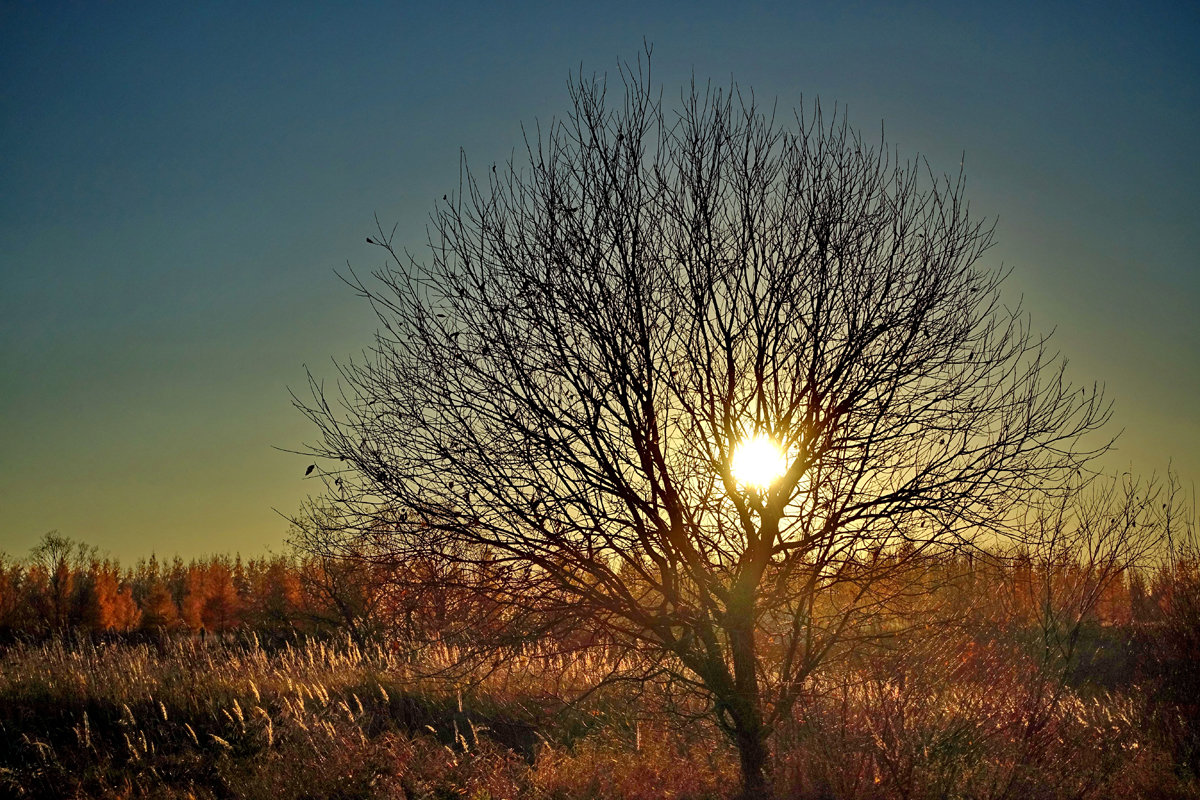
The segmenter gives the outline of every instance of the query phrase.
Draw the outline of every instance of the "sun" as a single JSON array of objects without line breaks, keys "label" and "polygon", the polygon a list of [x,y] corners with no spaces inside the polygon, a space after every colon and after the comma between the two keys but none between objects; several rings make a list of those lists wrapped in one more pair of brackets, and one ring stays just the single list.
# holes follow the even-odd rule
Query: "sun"
[{"label": "sun", "polygon": [[751,488],[766,489],[787,471],[788,465],[786,457],[777,444],[765,435],[758,435],[743,441],[736,446],[733,452],[730,466],[734,477],[740,483]]}]

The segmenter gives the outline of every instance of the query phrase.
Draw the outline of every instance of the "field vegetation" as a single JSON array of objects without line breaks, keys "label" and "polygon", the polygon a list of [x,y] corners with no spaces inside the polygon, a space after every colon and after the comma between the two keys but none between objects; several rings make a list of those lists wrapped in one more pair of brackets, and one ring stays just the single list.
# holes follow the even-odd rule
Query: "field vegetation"
[{"label": "field vegetation", "polygon": [[[633,654],[580,632],[479,648],[468,634],[482,612],[460,588],[412,599],[404,569],[294,556],[249,561],[219,557],[187,563],[146,561],[127,569],[61,537],[49,536],[28,560],[5,561],[0,582],[0,625],[5,640],[0,666],[0,793],[21,797],[732,798],[738,794],[738,756],[713,722],[703,697],[653,664],[629,664]],[[875,637],[869,647],[847,647],[806,687],[805,710],[775,734],[772,771],[778,796],[847,798],[1006,797],[1196,797],[1200,736],[1196,661],[1200,651],[1200,560],[1185,542],[1152,568],[1122,571],[1100,587],[1088,585],[1089,565],[1079,560],[1048,563],[1026,553],[919,559],[904,583],[925,585],[887,636]],[[637,673],[643,680],[608,680]]]}]

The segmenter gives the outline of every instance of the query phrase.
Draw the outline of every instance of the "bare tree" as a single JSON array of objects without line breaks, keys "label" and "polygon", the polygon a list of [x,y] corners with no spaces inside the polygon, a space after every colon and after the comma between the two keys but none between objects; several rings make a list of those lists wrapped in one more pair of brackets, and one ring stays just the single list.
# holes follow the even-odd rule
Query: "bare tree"
[{"label": "bare tree", "polygon": [[299,565],[301,587],[314,602],[309,604],[325,611],[316,613],[308,622],[331,625],[344,631],[362,648],[402,621],[385,619],[388,611],[396,610],[397,578],[400,571],[389,550],[374,544],[362,528],[346,520],[330,503],[309,499],[292,519],[288,543],[307,558]]},{"label": "bare tree", "polygon": [[82,607],[78,578],[97,557],[97,549],[59,534],[57,530],[47,532],[31,551],[31,561],[40,572],[45,582],[44,590],[39,598],[43,620],[51,631],[63,631],[76,622],[81,615]]},{"label": "bare tree", "polygon": [[[1054,717],[1070,691],[1071,673],[1078,668],[1082,635],[1110,591],[1118,588],[1127,574],[1156,557],[1180,512],[1173,474],[1169,474],[1164,484],[1156,479],[1137,480],[1128,473],[1120,476],[1077,476],[1063,483],[1060,495],[1043,502],[1031,502],[1021,507],[1021,558],[1003,559],[1012,573],[1019,574],[1021,561],[1028,567],[1029,629],[1034,635],[1030,654],[1036,667],[1023,686],[1017,702],[1022,711],[1021,727],[1013,737],[1017,751],[1007,761],[1009,768],[985,794],[996,798],[1016,797],[1046,783],[1053,770],[1044,769]],[[1109,775],[1093,774],[1088,777],[1098,788]],[[1054,777],[1068,782],[1080,778],[1069,772]]]},{"label": "bare tree", "polygon": [[[622,68],[623,94],[610,104],[606,82],[581,76],[571,84],[570,116],[526,136],[523,162],[489,169],[481,179],[462,162],[459,191],[435,209],[425,257],[402,250],[382,227],[373,238],[389,259],[370,281],[346,278],[373,305],[382,329],[363,359],[342,364],[337,393],[310,377],[312,399],[296,402],[322,431],[311,452],[330,461],[331,497],[386,522],[397,554],[455,546],[525,570],[523,592],[507,589],[510,602],[533,609],[541,603],[600,628],[704,693],[740,756],[746,796],[767,796],[771,731],[793,713],[805,681],[845,645],[881,633],[872,625],[895,593],[907,556],[1007,532],[1015,508],[1049,492],[1108,445],[1093,436],[1109,415],[1100,390],[1070,384],[1057,357],[999,293],[1006,272],[976,266],[992,242],[992,226],[968,214],[963,177],[937,177],[923,160],[905,161],[815,105],[782,122],[739,90],[689,89],[676,112],[665,111],[645,66]],[[771,439],[787,459],[782,474],[757,486],[732,468],[734,449],[753,436]]]}]

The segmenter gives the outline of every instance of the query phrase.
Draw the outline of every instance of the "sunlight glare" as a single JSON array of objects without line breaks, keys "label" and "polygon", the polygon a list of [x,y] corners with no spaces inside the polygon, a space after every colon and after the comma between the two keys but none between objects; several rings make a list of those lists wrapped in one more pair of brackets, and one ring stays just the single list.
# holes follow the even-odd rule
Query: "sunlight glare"
[{"label": "sunlight glare", "polygon": [[787,471],[788,465],[785,455],[771,439],[764,435],[757,435],[740,443],[733,452],[730,467],[736,480],[747,487],[762,489],[767,488]]}]

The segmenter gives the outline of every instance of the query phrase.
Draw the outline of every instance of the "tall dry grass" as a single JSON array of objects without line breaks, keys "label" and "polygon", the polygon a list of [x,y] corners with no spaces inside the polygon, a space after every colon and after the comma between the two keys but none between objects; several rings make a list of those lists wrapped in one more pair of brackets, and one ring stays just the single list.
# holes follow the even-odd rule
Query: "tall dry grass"
[{"label": "tall dry grass", "polygon": [[[0,794],[18,797],[319,798],[732,798],[738,789],[736,758],[692,697],[675,695],[672,685],[619,683],[589,692],[613,667],[603,654],[574,656],[536,647],[464,666],[461,654],[444,645],[404,651],[322,642],[265,650],[252,638],[234,641],[174,640],[151,644],[96,644],[84,639],[13,645],[0,658]],[[1049,798],[1197,796],[1195,778],[1178,770],[1154,707],[1144,694],[1072,687],[1041,668],[1018,638],[930,638],[924,643],[846,663],[811,686],[798,711],[775,738],[775,774],[779,796],[818,798]]]},{"label": "tall dry grass", "polygon": [[[647,730],[639,752],[636,708],[608,691],[579,700],[606,669],[598,657],[571,658],[533,648],[466,671],[456,651],[441,645],[404,653],[321,642],[266,651],[253,638],[241,641],[176,640],[160,644],[95,644],[85,639],[12,645],[0,660],[0,793],[23,797],[418,797],[611,796],[612,786],[620,786],[620,796],[635,796],[634,785],[662,798],[665,783],[688,787],[669,796],[719,796],[732,764],[726,757],[705,782],[679,759],[665,757],[671,733]],[[577,793],[589,773],[601,795]],[[631,772],[616,779],[609,759],[619,759]]]}]

